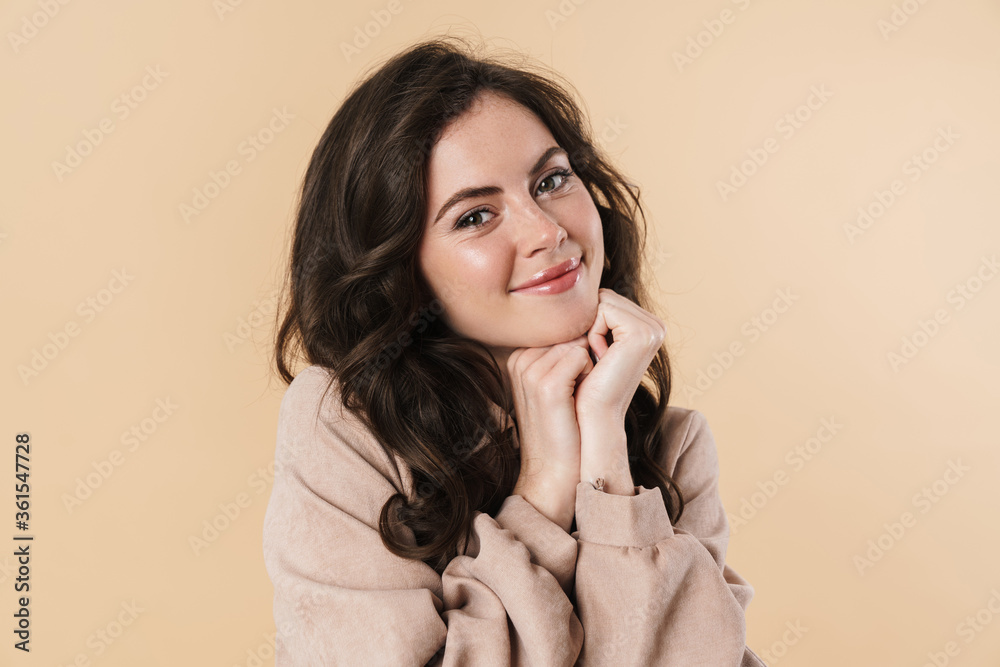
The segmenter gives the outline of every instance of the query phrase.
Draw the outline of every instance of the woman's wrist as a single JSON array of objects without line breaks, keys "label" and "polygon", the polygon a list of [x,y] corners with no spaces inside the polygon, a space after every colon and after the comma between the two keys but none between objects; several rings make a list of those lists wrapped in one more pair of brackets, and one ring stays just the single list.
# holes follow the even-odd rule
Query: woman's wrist
[{"label": "woman's wrist", "polygon": [[626,477],[616,476],[610,479],[604,478],[601,479],[604,481],[602,490],[606,493],[614,495],[635,496],[635,488],[630,476]]},{"label": "woman's wrist", "polygon": [[581,424],[581,481],[595,483],[599,478],[603,483],[603,491],[611,494],[633,496],[635,492],[628,458],[627,439],[624,428],[611,428],[599,424],[589,428]]},{"label": "woman's wrist", "polygon": [[526,479],[522,475],[516,483],[512,495],[519,495],[540,513],[565,531],[569,532],[575,513],[575,497],[576,483],[558,482],[551,480],[540,479],[536,477]]}]

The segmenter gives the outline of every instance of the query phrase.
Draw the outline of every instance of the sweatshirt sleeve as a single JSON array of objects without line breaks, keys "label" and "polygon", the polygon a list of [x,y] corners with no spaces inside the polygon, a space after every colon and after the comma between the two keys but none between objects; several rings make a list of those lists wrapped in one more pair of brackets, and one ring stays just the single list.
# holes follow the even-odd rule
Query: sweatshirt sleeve
[{"label": "sweatshirt sleeve", "polygon": [[[507,497],[495,518],[480,512],[474,514],[472,538],[463,553],[450,562],[441,576],[421,560],[397,557],[384,546],[377,529],[381,507],[397,490],[412,498],[412,479],[403,461],[388,455],[371,433],[333,399],[334,408],[319,407],[327,376],[311,367],[299,373],[286,392],[279,413],[274,484],[264,520],[263,541],[265,565],[274,586],[277,667],[316,665],[530,665],[574,665],[583,643],[583,628],[570,600],[577,553],[577,541],[518,495]],[[338,397],[336,385],[327,396]],[[414,544],[412,530],[405,535]]]},{"label": "sweatshirt sleeve", "polygon": [[714,439],[701,412],[671,407],[665,468],[684,494],[685,504],[679,523],[672,526],[659,488],[635,487],[636,496],[614,495],[599,491],[586,481],[578,484],[576,508],[578,555],[575,583],[576,610],[586,630],[580,664],[596,665],[750,667],[765,665],[745,643],[745,611],[754,593],[752,586],[724,562],[729,534],[728,520],[718,492],[719,463]]}]

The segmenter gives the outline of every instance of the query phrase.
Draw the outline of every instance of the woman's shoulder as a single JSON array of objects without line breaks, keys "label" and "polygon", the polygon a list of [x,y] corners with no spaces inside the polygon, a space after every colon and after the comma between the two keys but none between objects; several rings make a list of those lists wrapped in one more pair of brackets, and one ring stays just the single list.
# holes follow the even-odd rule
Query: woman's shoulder
[{"label": "woman's shoulder", "polygon": [[718,471],[718,462],[715,441],[705,416],[696,409],[667,405],[664,427],[664,444],[661,450],[662,465],[672,477],[680,464],[686,474],[701,472],[713,473]]},{"label": "woman's shoulder", "polygon": [[347,418],[340,401],[339,383],[333,371],[326,367],[314,364],[302,369],[293,379],[285,391],[280,408],[279,420],[298,419],[307,417],[315,418],[321,414],[328,419],[332,417]]},{"label": "woman's shoulder", "polygon": [[704,415],[698,410],[694,408],[689,408],[673,405],[668,405],[666,409],[667,423],[674,427],[682,425],[689,427],[694,426],[703,426],[707,425],[707,421]]},{"label": "woman's shoulder", "polygon": [[331,380],[336,383],[336,378],[332,370],[321,365],[313,364],[301,370],[296,374],[286,390],[286,398],[289,394],[302,395],[312,395],[314,389],[321,384],[325,387]]},{"label": "woman's shoulder", "polygon": [[371,478],[370,471],[377,471],[377,477],[388,479],[397,490],[404,491],[412,483],[411,476],[397,455],[390,454],[358,416],[342,405],[339,383],[333,371],[320,365],[312,365],[300,371],[289,385],[281,402],[278,421],[278,456],[295,461],[300,474],[309,476],[331,468],[352,469]]}]

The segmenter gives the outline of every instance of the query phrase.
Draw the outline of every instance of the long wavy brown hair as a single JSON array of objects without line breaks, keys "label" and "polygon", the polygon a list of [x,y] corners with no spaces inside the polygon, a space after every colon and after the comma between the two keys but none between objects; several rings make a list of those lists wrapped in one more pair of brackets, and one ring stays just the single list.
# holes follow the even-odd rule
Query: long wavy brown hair
[{"label": "long wavy brown hair", "polygon": [[[289,368],[299,347],[305,361],[331,370],[343,405],[359,417],[389,454],[397,453],[413,472],[414,492],[409,498],[398,492],[382,506],[378,528],[385,546],[396,555],[423,560],[440,573],[468,542],[475,510],[494,516],[513,489],[519,473],[519,452],[515,444],[516,416],[509,387],[497,362],[484,344],[455,334],[438,316],[443,310],[418,268],[417,249],[425,226],[427,157],[445,125],[466,111],[483,90],[504,95],[535,113],[570,156],[571,167],[594,199],[602,221],[606,261],[600,284],[652,310],[641,276],[647,226],[636,186],[630,185],[594,142],[588,121],[568,90],[576,90],[558,74],[515,53],[487,56],[460,37],[442,37],[419,43],[390,58],[356,86],[335,113],[311,157],[300,193],[290,259],[277,318],[275,361],[278,374],[289,385],[294,378]],[[676,524],[685,503],[673,480],[659,464],[672,377],[667,352],[662,346],[652,361],[628,408],[625,427],[633,483],[651,488],[659,487],[670,519]],[[515,419],[498,422],[496,405]],[[412,530],[412,537],[398,531],[402,524]]]}]

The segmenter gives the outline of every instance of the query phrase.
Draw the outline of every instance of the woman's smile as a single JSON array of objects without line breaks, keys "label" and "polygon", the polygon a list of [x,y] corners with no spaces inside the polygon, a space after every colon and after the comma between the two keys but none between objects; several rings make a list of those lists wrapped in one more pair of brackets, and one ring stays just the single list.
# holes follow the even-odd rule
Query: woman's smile
[{"label": "woman's smile", "polygon": [[[580,282],[582,267],[580,258],[573,258],[551,270],[544,272],[535,279],[529,280],[520,287],[512,290],[512,293],[523,294],[538,294],[545,295],[562,293],[572,288]],[[548,275],[552,275],[551,279]]]}]

